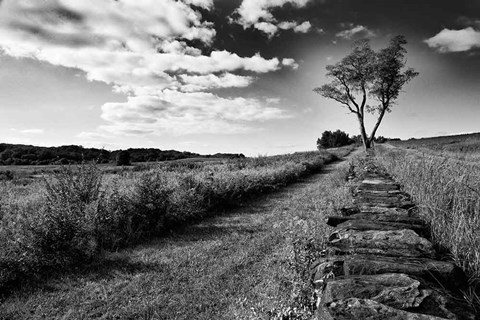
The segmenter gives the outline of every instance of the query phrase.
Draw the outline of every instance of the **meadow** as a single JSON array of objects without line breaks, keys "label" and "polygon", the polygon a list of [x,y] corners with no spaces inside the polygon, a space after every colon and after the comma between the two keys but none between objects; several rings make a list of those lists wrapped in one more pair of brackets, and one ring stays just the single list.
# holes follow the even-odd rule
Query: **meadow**
[{"label": "meadow", "polygon": [[441,155],[446,157],[475,162],[480,160],[480,133],[472,133],[474,134],[469,134],[446,136],[435,137],[416,139],[411,139],[403,141],[391,141],[390,143],[396,146],[408,149],[424,150],[437,155]]},{"label": "meadow", "polygon": [[[474,287],[480,288],[480,163],[474,159],[480,159],[480,139],[478,134],[465,136],[445,137],[416,140],[410,140],[406,142],[395,142],[395,147],[385,145],[376,147],[376,156],[379,161],[403,186],[406,191],[412,195],[420,210],[421,215],[430,225],[433,239],[439,246],[445,248],[456,262],[460,266],[467,272]],[[479,301],[473,292],[471,294]]]},{"label": "meadow", "polygon": [[135,170],[105,171],[95,164],[64,167],[40,178],[20,183],[14,179],[0,181],[0,288],[7,289],[18,287],[20,280],[41,278],[45,273],[54,270],[64,270],[75,265],[87,263],[103,252],[116,250],[151,238],[169,234],[173,230],[200,220],[207,216],[218,214],[260,194],[270,192],[317,172],[326,164],[348,154],[353,147],[347,147],[328,152],[308,152],[279,156],[250,158],[208,162],[188,161],[167,163],[155,166],[139,167]]}]

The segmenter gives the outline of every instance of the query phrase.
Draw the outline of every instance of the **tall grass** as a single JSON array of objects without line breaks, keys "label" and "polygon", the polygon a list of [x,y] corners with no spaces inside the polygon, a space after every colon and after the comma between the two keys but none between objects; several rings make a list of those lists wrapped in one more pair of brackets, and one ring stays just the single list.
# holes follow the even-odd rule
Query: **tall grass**
[{"label": "tall grass", "polygon": [[[19,186],[10,181],[0,181],[0,288],[15,285],[18,279],[41,275],[47,270],[66,268],[74,264],[87,262],[103,250],[114,250],[137,242],[149,237],[165,234],[174,228],[238,204],[254,195],[274,190],[320,170],[324,164],[335,160],[338,156],[328,153],[311,152],[282,156],[234,160],[214,164],[204,163],[178,163],[138,172],[128,171],[115,175],[105,174],[94,164],[87,164],[77,167],[65,167],[57,173],[25,186]],[[341,156],[349,153],[348,148],[336,152]]]},{"label": "tall grass", "polygon": [[395,149],[383,147],[377,147],[377,159],[404,187],[414,198],[418,204],[423,218],[427,220],[431,227],[433,240],[437,243],[447,248],[451,253],[455,261],[471,276],[472,280],[480,280],[480,165],[452,158],[442,157],[432,153],[409,150]]}]

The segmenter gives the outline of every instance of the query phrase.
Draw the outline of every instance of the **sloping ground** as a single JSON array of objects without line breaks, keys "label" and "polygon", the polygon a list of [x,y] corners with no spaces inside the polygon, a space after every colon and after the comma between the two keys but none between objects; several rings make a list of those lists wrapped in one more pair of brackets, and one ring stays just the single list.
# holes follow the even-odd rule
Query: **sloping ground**
[{"label": "sloping ground", "polygon": [[387,174],[378,169],[370,158],[367,158],[361,182],[357,188],[353,207],[344,208],[341,216],[329,216],[328,223],[336,228],[328,240],[326,256],[316,261],[312,266],[314,281],[318,295],[317,319],[395,319],[402,320],[417,319],[421,320],[448,319],[476,319],[474,312],[460,295],[467,285],[465,274],[444,255],[440,254],[428,239],[428,232],[423,223],[415,214],[415,208],[408,195],[402,192],[399,185]]},{"label": "sloping ground", "polygon": [[275,319],[304,319],[311,319],[314,309],[308,269],[311,262],[316,258],[310,253],[320,251],[329,228],[317,213],[332,214],[338,208],[348,204],[349,194],[344,187],[348,166],[347,161],[325,166],[323,172],[250,203],[239,209],[224,215],[209,219],[164,238],[160,238],[143,245],[106,256],[94,264],[71,272],[60,277],[55,276],[33,289],[25,289],[1,301],[0,319]]}]

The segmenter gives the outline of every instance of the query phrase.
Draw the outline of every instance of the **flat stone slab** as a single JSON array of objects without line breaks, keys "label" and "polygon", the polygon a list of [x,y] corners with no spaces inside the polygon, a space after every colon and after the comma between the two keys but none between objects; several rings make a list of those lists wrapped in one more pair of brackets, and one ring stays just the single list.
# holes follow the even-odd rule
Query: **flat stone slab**
[{"label": "flat stone slab", "polygon": [[372,300],[367,299],[349,298],[348,299],[335,301],[329,303],[319,309],[317,318],[321,320],[350,320],[354,319],[361,320],[382,320],[386,319],[395,320],[441,320],[446,318],[423,314],[414,313],[393,308]]},{"label": "flat stone slab", "polygon": [[436,284],[440,282],[441,286],[448,288],[456,289],[465,287],[467,282],[467,278],[461,269],[451,262],[435,260],[427,258],[396,257],[356,254],[352,255],[337,256],[318,259],[312,266],[311,270],[313,277],[315,286],[322,286],[330,280],[340,277],[345,277],[359,275],[370,275],[390,273],[401,273],[420,278],[428,282]]},{"label": "flat stone slab", "polygon": [[383,184],[379,185],[371,184],[360,184],[357,188],[358,191],[365,191],[369,190],[380,191],[400,191],[401,189],[399,185],[397,184]]},{"label": "flat stone slab", "polygon": [[409,225],[423,225],[423,220],[413,217],[407,216],[403,216],[392,214],[386,214],[364,213],[360,213],[347,216],[331,216],[327,217],[327,224],[331,226],[336,226],[343,222],[355,220],[366,220],[374,222],[386,222],[401,223]]},{"label": "flat stone slab", "polygon": [[356,276],[340,279],[336,279],[327,283],[321,298],[321,303],[326,304],[338,300],[342,300],[350,298],[370,299],[398,309],[416,308],[421,304],[426,297],[430,295],[431,290],[421,289],[421,282],[405,274],[395,273],[388,273],[379,275],[368,275]]},{"label": "flat stone slab", "polygon": [[344,300],[351,298],[365,299],[372,300],[392,308],[444,318],[451,319],[475,319],[474,312],[464,301],[459,301],[452,297],[451,294],[441,289],[432,288],[427,286],[419,280],[405,274],[397,273],[388,273],[379,275],[371,275],[351,276],[347,278],[338,278],[328,282],[318,299],[317,308],[324,307],[332,302]]},{"label": "flat stone slab", "polygon": [[353,230],[339,230],[332,233],[329,239],[328,246],[329,248],[342,253],[352,253],[382,255],[410,257],[435,257],[435,252],[432,243],[426,239],[420,236],[412,230],[406,229],[400,230],[390,230],[386,231],[380,230],[369,230],[365,231]]},{"label": "flat stone slab", "polygon": [[392,190],[379,189],[369,188],[364,188],[358,187],[356,190],[356,194],[368,194],[380,196],[391,196],[405,194],[405,193],[400,190],[396,189]]},{"label": "flat stone slab", "polygon": [[388,178],[372,177],[364,179],[361,183],[361,185],[377,185],[375,186],[382,185],[397,185],[398,187],[398,184],[392,180]]},{"label": "flat stone slab", "polygon": [[372,207],[376,207],[381,209],[384,208],[397,208],[410,209],[414,207],[415,205],[410,201],[400,201],[399,203],[379,202],[377,203],[369,201],[355,201],[354,199],[354,203],[358,206],[361,211],[366,211],[371,210]]},{"label": "flat stone slab", "polygon": [[383,214],[387,214],[401,216],[413,216],[413,210],[411,210],[403,208],[391,208],[373,207],[369,207],[369,208],[362,210],[361,208],[357,208],[358,213],[368,213]]},{"label": "flat stone slab", "polygon": [[364,219],[352,219],[339,223],[335,225],[338,229],[343,230],[357,230],[361,231],[374,230],[381,230],[385,231],[392,230],[396,230],[409,229],[414,231],[418,234],[422,236],[428,234],[427,230],[423,224],[407,223],[396,222],[386,221],[379,221]]}]

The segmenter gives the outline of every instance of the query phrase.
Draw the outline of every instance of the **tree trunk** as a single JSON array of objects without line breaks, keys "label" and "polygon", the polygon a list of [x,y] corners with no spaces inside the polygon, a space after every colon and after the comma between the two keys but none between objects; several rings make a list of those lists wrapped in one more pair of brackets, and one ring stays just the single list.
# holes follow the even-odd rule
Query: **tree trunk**
[{"label": "tree trunk", "polygon": [[371,148],[371,142],[368,138],[366,132],[364,124],[364,120],[362,116],[361,115],[357,115],[357,116],[359,123],[360,131],[364,148],[365,150],[366,151]]},{"label": "tree trunk", "polygon": [[369,144],[371,144],[375,138],[376,132],[385,114],[386,108],[384,107],[381,112],[373,129],[369,139]]}]

